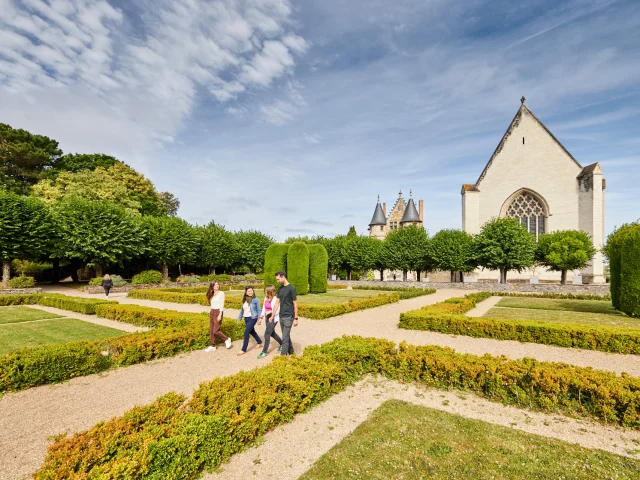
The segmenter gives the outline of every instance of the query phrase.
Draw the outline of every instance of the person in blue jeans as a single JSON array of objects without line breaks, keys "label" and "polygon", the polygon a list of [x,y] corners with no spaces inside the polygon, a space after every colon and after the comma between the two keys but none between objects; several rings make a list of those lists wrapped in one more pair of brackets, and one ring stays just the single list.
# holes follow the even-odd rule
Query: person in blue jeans
[{"label": "person in blue jeans", "polygon": [[262,345],[262,341],[255,329],[255,325],[257,324],[261,311],[261,307],[260,300],[255,295],[254,289],[248,285],[245,290],[242,302],[241,310],[238,316],[238,323],[244,318],[245,324],[244,339],[241,351],[237,354],[238,356],[243,355],[247,352],[249,341],[249,336],[253,336],[257,343],[257,349]]}]

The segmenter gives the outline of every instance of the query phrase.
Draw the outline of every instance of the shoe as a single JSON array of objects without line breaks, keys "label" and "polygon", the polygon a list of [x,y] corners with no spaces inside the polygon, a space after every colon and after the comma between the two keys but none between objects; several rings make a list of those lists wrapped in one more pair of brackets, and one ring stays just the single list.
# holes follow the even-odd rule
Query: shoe
[{"label": "shoe", "polygon": [[261,352],[258,356],[258,357],[256,358],[261,359],[267,356],[267,354],[263,352]]},{"label": "shoe", "polygon": [[240,356],[246,354],[246,353],[245,351],[241,351],[237,353],[237,356]]},{"label": "shoe", "polygon": [[229,338],[225,341],[225,345],[227,349],[230,349],[232,345],[232,342],[230,338]]},{"label": "shoe", "polygon": [[210,346],[208,347],[203,351],[207,352],[211,352],[216,350],[216,347],[214,346]]},{"label": "shoe", "polygon": [[277,350],[279,352],[283,351],[282,350],[282,345],[280,345]]},{"label": "shoe", "polygon": [[255,348],[257,349],[261,349],[263,346],[263,344],[257,344]]}]

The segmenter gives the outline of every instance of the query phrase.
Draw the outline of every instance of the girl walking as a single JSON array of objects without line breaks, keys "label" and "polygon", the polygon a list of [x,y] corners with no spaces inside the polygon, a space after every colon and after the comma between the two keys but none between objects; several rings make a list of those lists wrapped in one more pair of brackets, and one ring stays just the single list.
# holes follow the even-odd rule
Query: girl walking
[{"label": "girl walking", "polygon": [[223,340],[227,349],[231,348],[231,339],[220,330],[222,322],[224,310],[225,296],[224,292],[221,291],[219,282],[214,280],[210,285],[206,295],[211,307],[210,312],[210,345],[204,350],[207,352],[215,351],[216,349],[215,343],[217,338]]},{"label": "girl walking", "polygon": [[256,331],[255,326],[258,321],[261,311],[260,300],[255,295],[254,290],[251,286],[246,286],[244,294],[241,309],[237,320],[240,321],[244,318],[245,324],[244,339],[242,349],[237,355],[244,355],[247,351],[249,340],[249,336],[253,336],[257,343],[258,347],[262,345],[262,341]]},{"label": "girl walking", "polygon": [[275,318],[273,318],[273,309],[277,304],[278,300],[276,296],[276,290],[274,285],[268,285],[265,290],[265,299],[261,315],[258,324],[260,324],[262,319],[265,319],[266,324],[266,328],[264,336],[265,338],[263,350],[258,356],[258,359],[264,358],[267,355],[271,337],[273,337],[280,345],[277,351],[281,351],[282,341],[278,334],[275,332],[275,328],[279,320],[279,316],[276,312]]},{"label": "girl walking", "polygon": [[102,287],[103,286],[106,298],[108,299],[110,290],[113,286],[113,282],[111,279],[109,274],[105,274],[101,283]]}]

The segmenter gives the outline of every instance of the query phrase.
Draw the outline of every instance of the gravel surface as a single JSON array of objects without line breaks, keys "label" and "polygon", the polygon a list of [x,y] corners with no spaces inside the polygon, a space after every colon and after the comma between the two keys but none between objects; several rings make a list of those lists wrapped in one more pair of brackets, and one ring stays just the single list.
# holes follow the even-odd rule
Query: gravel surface
[{"label": "gravel surface", "polygon": [[[264,365],[273,358],[273,353],[259,361],[256,350],[249,350],[249,354],[237,358],[240,342],[235,342],[231,350],[222,349],[209,353],[199,351],[74,379],[58,385],[47,385],[4,395],[0,402],[0,479],[20,479],[35,471],[43,461],[50,436],[61,433],[70,433],[89,428],[98,422],[122,414],[134,406],[149,403],[162,394],[173,391],[190,395],[200,382],[219,376],[224,376]],[[461,295],[459,290],[439,290],[434,294],[320,321],[302,319],[299,326],[293,329],[292,338],[296,352],[301,352],[307,345],[324,343],[344,334],[370,336],[419,345],[431,344],[451,347],[464,353],[502,355],[512,358],[532,357],[540,360],[557,361],[640,376],[640,357],[522,343],[397,329],[399,313]],[[121,302],[189,312],[207,311],[207,307],[131,299],[116,294],[113,298]],[[227,316],[235,316],[237,311],[227,310]],[[262,337],[264,326],[259,326],[258,331]]]},{"label": "gravel surface", "polygon": [[260,444],[235,455],[215,473],[203,475],[205,480],[242,480],[248,478],[259,480],[267,479],[294,480],[304,473],[324,454],[349,434],[386,400],[395,399],[519,430],[528,433],[570,442],[587,448],[598,449],[634,458],[640,458],[640,454],[636,453],[640,444],[640,432],[561,416],[523,410],[491,402],[475,395],[461,392],[451,392],[376,378],[368,378],[334,396],[305,414],[296,416],[292,422],[278,427],[265,435]]}]

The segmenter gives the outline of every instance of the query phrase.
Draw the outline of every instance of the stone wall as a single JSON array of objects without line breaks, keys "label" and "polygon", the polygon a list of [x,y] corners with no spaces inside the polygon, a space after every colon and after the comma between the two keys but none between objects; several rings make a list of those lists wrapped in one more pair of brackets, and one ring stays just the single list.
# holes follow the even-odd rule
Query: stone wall
[{"label": "stone wall", "polygon": [[35,294],[42,293],[42,288],[18,288],[10,289],[12,288],[9,288],[5,289],[0,289],[0,295],[24,294]]}]

